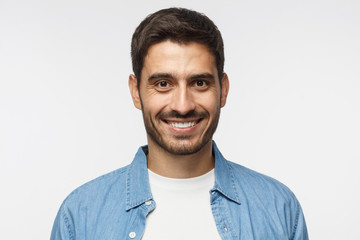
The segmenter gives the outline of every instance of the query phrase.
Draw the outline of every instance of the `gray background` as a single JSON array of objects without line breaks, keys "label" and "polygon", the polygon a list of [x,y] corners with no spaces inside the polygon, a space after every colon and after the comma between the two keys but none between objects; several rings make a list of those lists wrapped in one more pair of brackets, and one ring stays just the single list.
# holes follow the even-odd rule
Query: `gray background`
[{"label": "gray background", "polygon": [[0,0],[0,239],[48,239],[55,216],[62,201],[73,189],[98,176],[130,163],[138,147],[146,142],[141,112],[133,107],[127,85],[128,75],[132,72],[130,61],[130,39],[135,28],[146,15],[159,9],[172,6],[184,6],[204,13],[214,20],[224,35],[226,59],[225,69],[229,76],[231,87],[227,105],[223,110],[215,139],[226,158],[276,178],[284,183],[294,191],[303,206],[311,239],[356,239],[360,234],[359,222],[360,210],[360,152],[360,69],[360,2],[347,0],[259,1],[183,1],[83,1],[79,0],[51,1]]}]

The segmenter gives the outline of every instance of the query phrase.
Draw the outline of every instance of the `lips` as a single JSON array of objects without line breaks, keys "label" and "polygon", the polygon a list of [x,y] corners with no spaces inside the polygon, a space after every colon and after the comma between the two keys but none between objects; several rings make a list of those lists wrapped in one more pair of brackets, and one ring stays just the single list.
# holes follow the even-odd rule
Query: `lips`
[{"label": "lips", "polygon": [[165,123],[174,128],[182,129],[186,129],[194,127],[195,125],[199,123],[202,119],[198,119],[196,120],[186,120],[182,121],[176,120],[177,121],[171,120],[163,120]]},{"label": "lips", "polygon": [[196,122],[194,121],[192,122],[168,122],[169,125],[173,127],[180,128],[187,128],[195,126]]},{"label": "lips", "polygon": [[197,112],[193,110],[185,114],[180,114],[176,111],[164,112],[159,113],[157,117],[164,123],[168,126],[171,131],[177,133],[190,133],[196,130],[198,125],[203,119],[208,118],[208,113],[204,111],[198,112]]}]

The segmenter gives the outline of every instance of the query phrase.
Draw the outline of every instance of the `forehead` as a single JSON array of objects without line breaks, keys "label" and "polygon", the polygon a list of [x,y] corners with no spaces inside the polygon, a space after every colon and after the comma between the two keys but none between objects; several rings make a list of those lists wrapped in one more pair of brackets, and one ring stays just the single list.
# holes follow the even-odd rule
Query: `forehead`
[{"label": "forehead", "polygon": [[144,76],[153,74],[157,72],[165,72],[177,75],[185,75],[203,73],[208,73],[217,76],[217,70],[214,56],[206,45],[194,42],[184,43],[178,43],[168,40],[153,45],[149,47],[147,54],[144,59],[144,63],[141,75]]}]

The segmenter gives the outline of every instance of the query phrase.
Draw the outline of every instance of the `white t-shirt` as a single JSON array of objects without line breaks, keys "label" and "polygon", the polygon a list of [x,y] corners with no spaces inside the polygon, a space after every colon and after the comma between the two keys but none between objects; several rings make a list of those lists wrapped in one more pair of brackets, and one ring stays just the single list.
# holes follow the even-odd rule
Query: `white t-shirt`
[{"label": "white t-shirt", "polygon": [[214,186],[215,178],[214,169],[209,172],[201,176],[192,178],[182,179],[167,178],[156,174],[149,170],[149,177],[150,187],[157,207],[147,217],[145,231],[142,240],[197,240],[201,239],[214,240],[219,240],[221,239],[217,231],[216,225],[211,211],[209,190]]}]

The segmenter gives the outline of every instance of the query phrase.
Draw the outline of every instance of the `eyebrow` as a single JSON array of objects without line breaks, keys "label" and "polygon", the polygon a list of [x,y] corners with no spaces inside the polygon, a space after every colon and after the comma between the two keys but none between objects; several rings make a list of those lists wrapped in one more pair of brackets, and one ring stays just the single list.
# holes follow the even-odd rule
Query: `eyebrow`
[{"label": "eyebrow", "polygon": [[166,73],[156,73],[152,75],[148,78],[149,83],[150,82],[163,78],[169,79],[172,78],[173,80],[174,76],[172,74]]},{"label": "eyebrow", "polygon": [[190,78],[191,80],[200,79],[204,79],[212,81],[215,81],[215,79],[214,75],[207,73],[201,73],[203,74],[199,74],[191,75]]},{"label": "eyebrow", "polygon": [[[152,75],[148,78],[149,83],[155,81],[159,79],[173,79],[177,78],[173,75],[169,73],[156,73]],[[195,74],[190,76],[189,79],[191,80],[202,79],[206,79],[210,81],[215,81],[215,78],[213,74],[207,73],[203,73],[199,74]]]}]

